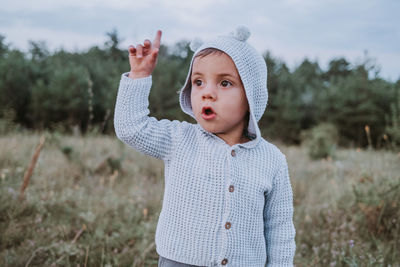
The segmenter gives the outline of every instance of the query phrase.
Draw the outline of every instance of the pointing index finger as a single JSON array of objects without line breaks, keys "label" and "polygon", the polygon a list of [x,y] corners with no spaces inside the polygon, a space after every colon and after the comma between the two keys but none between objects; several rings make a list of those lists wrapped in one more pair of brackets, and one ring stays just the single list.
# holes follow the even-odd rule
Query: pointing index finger
[{"label": "pointing index finger", "polygon": [[161,30],[158,30],[156,34],[155,38],[153,42],[153,46],[158,49],[160,48],[160,42],[162,33]]}]

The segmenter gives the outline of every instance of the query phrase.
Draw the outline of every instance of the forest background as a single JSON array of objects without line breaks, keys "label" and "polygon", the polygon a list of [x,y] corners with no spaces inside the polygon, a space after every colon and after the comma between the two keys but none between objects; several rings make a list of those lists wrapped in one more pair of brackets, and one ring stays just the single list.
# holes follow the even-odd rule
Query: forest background
[{"label": "forest background", "polygon": [[[400,78],[394,83],[379,77],[379,66],[373,58],[369,57],[367,50],[360,62],[350,62],[344,58],[335,58],[330,61],[326,70],[321,69],[318,62],[305,59],[291,71],[284,62],[267,51],[263,53],[268,69],[268,78],[269,102],[265,113],[260,122],[260,126],[264,135],[268,138],[281,140],[287,144],[301,144],[302,131],[327,123],[334,127],[338,134],[338,145],[349,147],[392,147],[400,144]],[[4,36],[0,36],[0,115],[2,132],[10,129],[10,123],[26,129],[37,130],[47,129],[70,133],[74,130],[83,133],[95,129],[100,133],[109,134],[114,133],[112,120],[117,90],[121,73],[129,71],[128,50],[119,47],[120,39],[117,30],[107,33],[108,39],[102,47],[94,46],[84,51],[74,53],[61,50],[50,52],[44,42],[36,42],[30,41],[28,54],[16,49],[11,49]],[[181,88],[186,77],[192,53],[188,41],[183,40],[170,47],[162,45],[157,66],[153,74],[153,84],[150,96],[150,117],[195,121],[190,117],[182,112],[179,105],[177,93]]]}]

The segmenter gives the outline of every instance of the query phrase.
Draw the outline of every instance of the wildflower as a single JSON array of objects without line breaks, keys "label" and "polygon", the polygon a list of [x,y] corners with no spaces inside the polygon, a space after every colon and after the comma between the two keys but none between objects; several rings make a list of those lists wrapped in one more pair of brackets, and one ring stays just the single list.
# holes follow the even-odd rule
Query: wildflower
[{"label": "wildflower", "polygon": [[350,240],[349,243],[350,247],[352,248],[354,245],[354,240]]}]

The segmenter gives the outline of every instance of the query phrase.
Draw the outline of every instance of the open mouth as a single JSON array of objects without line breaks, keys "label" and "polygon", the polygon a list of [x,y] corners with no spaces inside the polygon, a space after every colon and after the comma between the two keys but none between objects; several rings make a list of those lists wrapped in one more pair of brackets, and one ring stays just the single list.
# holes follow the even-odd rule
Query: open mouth
[{"label": "open mouth", "polygon": [[215,118],[216,114],[212,108],[207,106],[206,106],[202,108],[202,116],[203,118],[208,120],[209,119]]},{"label": "open mouth", "polygon": [[208,106],[202,108],[202,114],[210,115],[215,113],[213,109],[210,107],[206,107]]},{"label": "open mouth", "polygon": [[203,109],[203,113],[207,114],[205,115],[209,115],[215,112],[211,109],[213,108],[206,107],[204,108]]}]

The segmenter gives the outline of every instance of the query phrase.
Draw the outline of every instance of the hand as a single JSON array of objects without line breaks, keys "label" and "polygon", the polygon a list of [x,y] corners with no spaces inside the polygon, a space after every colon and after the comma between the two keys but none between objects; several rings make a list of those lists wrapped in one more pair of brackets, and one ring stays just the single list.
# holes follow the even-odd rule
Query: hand
[{"label": "hand", "polygon": [[143,78],[149,76],[153,71],[156,65],[160,46],[160,42],[162,33],[159,29],[152,44],[147,38],[142,45],[140,44],[135,47],[131,45],[129,47],[129,60],[131,69],[129,75],[130,78]]}]

